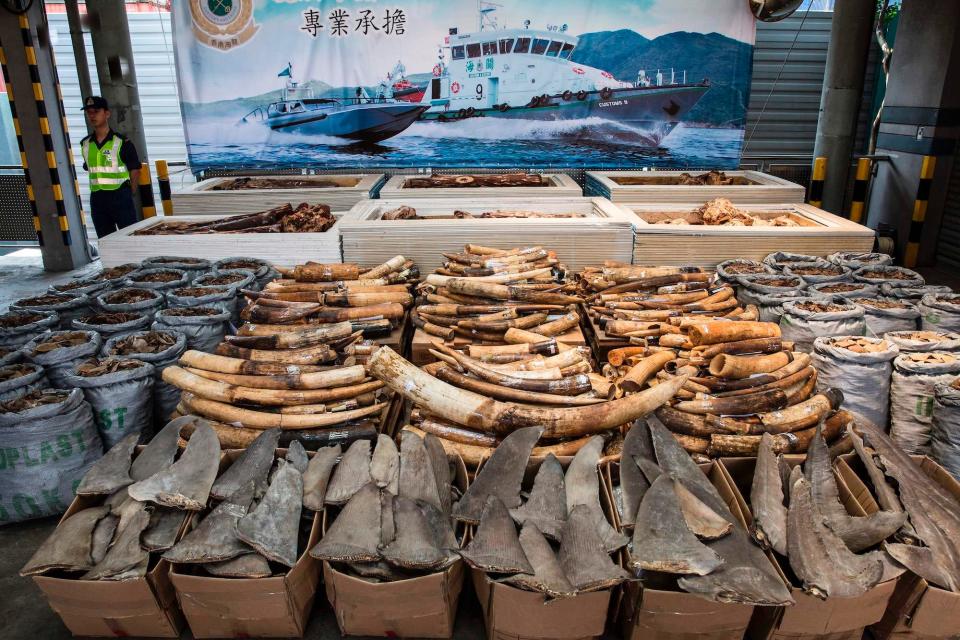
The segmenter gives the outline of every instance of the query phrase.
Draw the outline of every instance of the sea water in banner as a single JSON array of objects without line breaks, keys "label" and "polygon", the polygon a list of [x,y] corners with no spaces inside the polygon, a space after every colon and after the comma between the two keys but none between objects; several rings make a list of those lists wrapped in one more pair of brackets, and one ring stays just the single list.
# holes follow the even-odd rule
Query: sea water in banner
[{"label": "sea water in banner", "polygon": [[175,42],[182,108],[192,168],[277,166],[372,167],[506,166],[537,167],[619,167],[641,165],[737,168],[742,144],[755,32],[753,19],[744,0],[438,0],[174,0]]}]

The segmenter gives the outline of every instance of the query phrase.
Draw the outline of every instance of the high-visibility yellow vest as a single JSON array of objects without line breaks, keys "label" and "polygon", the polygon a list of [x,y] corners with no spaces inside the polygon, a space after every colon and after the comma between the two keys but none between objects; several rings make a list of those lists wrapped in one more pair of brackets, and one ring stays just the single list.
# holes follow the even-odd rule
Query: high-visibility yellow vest
[{"label": "high-visibility yellow vest", "polygon": [[131,178],[128,169],[120,160],[120,152],[123,140],[115,134],[101,147],[98,147],[92,138],[85,139],[82,144],[82,154],[89,171],[89,181],[91,193],[102,190],[116,190]]}]

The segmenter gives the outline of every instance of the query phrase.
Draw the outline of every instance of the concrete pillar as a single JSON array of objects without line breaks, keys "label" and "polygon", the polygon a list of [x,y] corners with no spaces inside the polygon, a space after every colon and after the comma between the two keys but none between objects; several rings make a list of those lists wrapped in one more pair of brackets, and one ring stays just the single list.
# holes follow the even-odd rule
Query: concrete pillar
[{"label": "concrete pillar", "polygon": [[66,121],[43,2],[34,2],[23,15],[0,10],[0,43],[2,50],[0,57],[14,121],[21,159],[27,181],[34,222],[45,268],[54,271],[72,270],[90,262],[88,246]]},{"label": "concrete pillar", "polygon": [[937,237],[955,150],[960,132],[960,3],[955,0],[903,0],[877,145],[877,155],[890,155],[891,161],[878,163],[878,173],[873,183],[870,201],[869,224],[874,227],[879,223],[888,223],[898,230],[898,252],[902,256],[910,234],[912,214],[924,155],[934,155],[937,160],[925,221],[920,235],[919,265],[933,264]]},{"label": "concrete pillar", "polygon": [[[93,95],[92,86],[78,4],[78,0],[65,0],[65,7],[68,20],[71,42],[78,75],[78,82],[82,98]],[[90,130],[89,123],[87,127],[89,134]]]},{"label": "concrete pillar", "polygon": [[826,157],[828,161],[824,189],[822,207],[831,212],[842,215],[845,195],[856,133],[858,115],[863,92],[865,70],[872,35],[876,0],[845,0],[835,5],[833,16],[814,152],[814,157]]},{"label": "concrete pillar", "polygon": [[88,13],[87,18],[94,51],[94,55],[100,86],[100,94],[109,102],[112,115],[112,125],[115,131],[124,135],[135,144],[142,162],[149,162],[147,155],[137,81],[125,4],[124,0],[98,0],[86,4]]}]

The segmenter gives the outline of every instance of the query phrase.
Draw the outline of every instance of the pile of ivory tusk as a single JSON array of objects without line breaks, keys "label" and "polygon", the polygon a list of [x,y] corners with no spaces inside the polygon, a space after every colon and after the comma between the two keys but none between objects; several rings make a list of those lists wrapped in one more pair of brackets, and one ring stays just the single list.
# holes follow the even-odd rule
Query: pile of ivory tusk
[{"label": "pile of ivory tusk", "polygon": [[368,372],[415,405],[407,429],[421,435],[429,433],[437,437],[448,453],[460,455],[468,466],[475,467],[481,460],[490,456],[501,440],[517,429],[530,426],[543,427],[541,446],[534,449],[533,456],[540,458],[552,453],[556,456],[572,456],[591,440],[588,436],[609,433],[648,414],[673,396],[684,382],[682,377],[633,395],[610,401],[593,389],[597,376],[591,376],[584,351],[572,348],[549,358],[535,353],[504,361],[482,359],[472,348],[465,354],[438,343],[434,343],[437,362],[418,368],[387,347],[380,347],[367,361]]},{"label": "pile of ivory tusk", "polygon": [[557,343],[557,337],[566,334],[579,326],[580,318],[574,306],[579,303],[579,297],[568,293],[573,287],[559,279],[564,270],[554,253],[540,247],[530,247],[502,250],[467,244],[462,253],[444,254],[447,260],[436,273],[428,275],[419,287],[420,297],[412,318],[416,326],[424,332],[448,342],[460,339],[461,343],[487,344],[483,351],[492,356],[502,355],[507,361],[511,356],[536,354],[553,355],[565,348]]},{"label": "pile of ivory tusk", "polygon": [[656,416],[674,435],[683,447],[697,458],[731,456],[755,456],[763,433],[773,435],[773,448],[776,453],[805,453],[819,423],[824,423],[824,437],[831,443],[842,435],[845,414],[838,412],[843,396],[837,389],[817,389],[817,374],[808,354],[793,351],[793,345],[781,340],[780,328],[775,323],[704,318],[689,320],[679,325],[670,347],[659,345],[628,347],[611,350],[605,372],[609,383],[608,398],[618,398],[682,378],[683,384],[671,401],[657,409]]},{"label": "pile of ivory tusk", "polygon": [[[177,414],[201,416],[210,422],[225,448],[246,448],[264,429],[281,428],[284,434],[281,444],[297,439],[309,448],[376,437],[380,421],[389,399],[383,383],[368,376],[364,364],[376,345],[362,338],[362,324],[346,321],[332,324],[291,326],[280,332],[251,335],[243,330],[250,325],[244,325],[237,336],[227,336],[217,350],[225,356],[188,349],[179,360],[179,366],[167,367],[163,379],[183,391]],[[183,434],[189,436],[189,426]]]},{"label": "pile of ivory tusk", "polygon": [[[355,264],[323,264],[311,262],[291,268],[277,268],[283,277],[271,282],[260,292],[245,290],[241,292],[251,301],[240,315],[249,324],[238,331],[238,335],[255,336],[283,333],[298,325],[318,325],[350,321],[367,336],[387,334],[402,323],[406,310],[414,303],[409,287],[420,275],[414,263],[401,256],[396,256],[386,262],[371,269],[364,270]],[[231,349],[224,349],[223,355],[234,355]]]},{"label": "pile of ivory tusk", "polygon": [[681,327],[688,322],[710,318],[723,318],[735,320],[756,320],[759,314],[756,307],[739,305],[732,286],[716,281],[714,275],[695,267],[649,267],[625,265],[610,263],[606,266],[586,269],[578,275],[578,289],[587,300],[590,318],[597,322],[608,336],[627,340],[630,344],[646,346],[657,344],[667,347],[674,347],[683,342]]}]

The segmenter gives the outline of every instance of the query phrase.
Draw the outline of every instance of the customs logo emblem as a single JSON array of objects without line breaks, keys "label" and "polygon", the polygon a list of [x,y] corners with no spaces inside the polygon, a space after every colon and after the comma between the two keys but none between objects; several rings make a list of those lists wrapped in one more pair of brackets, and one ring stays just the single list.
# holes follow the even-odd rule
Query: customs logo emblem
[{"label": "customs logo emblem", "polygon": [[245,43],[253,37],[260,28],[253,20],[253,0],[189,0],[194,33],[198,41],[205,45],[218,50],[227,51]]}]

